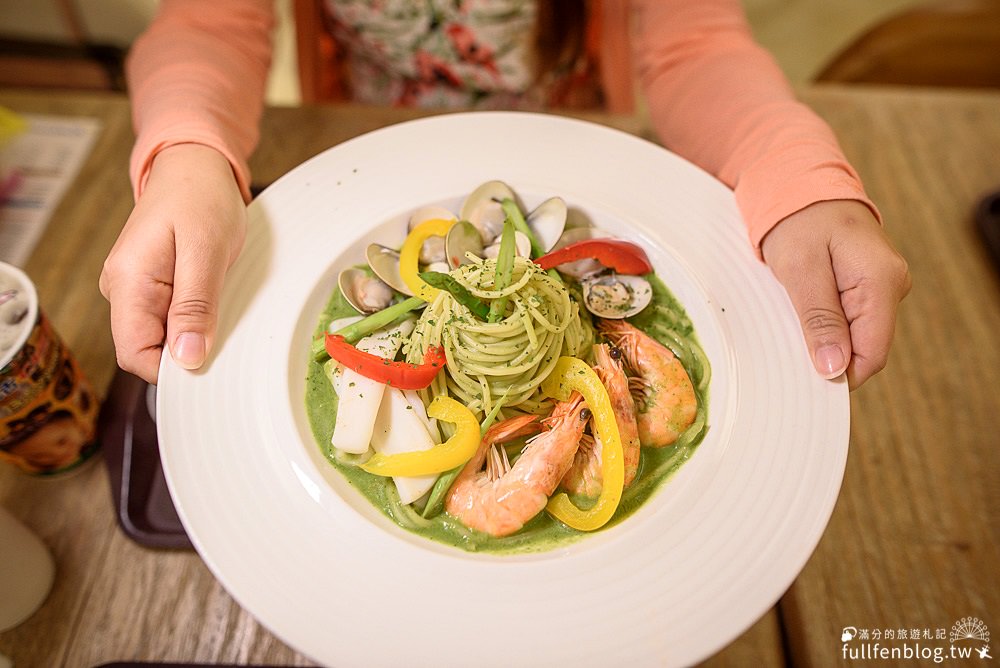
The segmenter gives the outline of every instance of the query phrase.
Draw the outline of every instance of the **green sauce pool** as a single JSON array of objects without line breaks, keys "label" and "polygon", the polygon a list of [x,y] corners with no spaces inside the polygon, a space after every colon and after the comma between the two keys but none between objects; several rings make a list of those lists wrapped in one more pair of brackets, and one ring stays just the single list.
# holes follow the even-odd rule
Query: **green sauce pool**
[{"label": "green sauce pool", "polygon": [[[337,457],[330,443],[336,418],[337,398],[321,363],[311,360],[307,372],[305,402],[312,433],[326,460],[341,473],[355,489],[399,526],[428,539],[467,551],[503,554],[541,552],[567,545],[586,537],[587,533],[570,529],[543,511],[512,536],[497,538],[468,528],[444,511],[433,518],[423,518],[416,510],[400,504],[391,478],[375,476]],[[639,472],[631,485],[625,489],[617,511],[605,527],[610,527],[624,520],[646,502],[694,452],[707,431],[707,408],[710,367],[699,346],[692,325],[683,308],[658,278],[652,274],[646,276],[653,289],[652,304],[629,321],[670,348],[681,361],[693,383],[698,403],[698,411],[692,426],[682,434],[675,445],[662,448],[642,448]],[[356,314],[337,289],[320,315],[314,338],[322,335],[332,320]],[[587,499],[573,499],[581,508],[586,507]],[[515,446],[509,450],[512,454],[520,449]]]}]

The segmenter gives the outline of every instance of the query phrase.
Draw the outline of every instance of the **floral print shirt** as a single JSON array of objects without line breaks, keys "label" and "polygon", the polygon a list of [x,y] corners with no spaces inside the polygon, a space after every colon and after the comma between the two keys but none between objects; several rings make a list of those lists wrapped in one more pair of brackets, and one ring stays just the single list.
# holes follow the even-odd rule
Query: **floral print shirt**
[{"label": "floral print shirt", "polygon": [[[536,85],[532,59],[536,0],[326,0],[334,35],[343,52],[351,98],[359,102],[383,105],[430,107],[513,108],[538,108],[556,103],[566,87],[566,81],[553,76]],[[583,78],[578,73],[569,73],[576,80]]]}]

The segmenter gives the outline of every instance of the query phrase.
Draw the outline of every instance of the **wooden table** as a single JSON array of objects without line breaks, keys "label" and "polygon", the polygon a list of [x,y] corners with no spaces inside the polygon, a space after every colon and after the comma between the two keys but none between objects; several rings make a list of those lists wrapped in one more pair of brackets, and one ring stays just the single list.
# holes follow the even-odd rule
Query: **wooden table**
[{"label": "wooden table", "polygon": [[[899,315],[896,342],[887,369],[852,395],[851,453],[840,501],[816,553],[776,607],[708,663],[718,665],[834,665],[842,662],[841,628],[851,626],[872,635],[875,629],[933,634],[922,646],[950,644],[932,637],[964,617],[978,617],[1000,635],[1000,456],[1000,281],[973,227],[970,214],[979,197],[1000,186],[1000,93],[910,91],[872,88],[816,87],[801,91],[802,97],[830,122],[884,214],[889,232],[910,264],[915,284]],[[230,598],[194,552],[147,549],[130,540],[116,525],[105,467],[99,464],[67,479],[38,480],[0,469],[0,503],[42,536],[55,555],[59,574],[47,602],[28,622],[0,636],[0,651],[20,667],[55,666],[88,667],[120,659],[309,665],[309,661],[279,641]],[[94,116],[104,121],[103,135],[25,269],[38,284],[42,304],[100,391],[106,392],[116,368],[107,307],[96,286],[102,263],[132,205],[125,167],[132,138],[127,103],[121,97],[64,95],[0,91],[0,103],[19,111]],[[390,110],[309,108],[268,110],[264,118],[262,145],[252,161],[256,180],[267,183],[318,151],[358,134],[417,114]],[[605,119],[630,131],[642,131],[634,119]],[[903,646],[901,641],[882,639],[881,647]]]}]

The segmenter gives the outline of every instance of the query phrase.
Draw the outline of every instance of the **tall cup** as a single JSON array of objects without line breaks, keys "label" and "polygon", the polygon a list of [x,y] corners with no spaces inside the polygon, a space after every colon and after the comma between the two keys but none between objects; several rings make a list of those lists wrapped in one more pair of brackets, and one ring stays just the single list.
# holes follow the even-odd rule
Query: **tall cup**
[{"label": "tall cup", "polygon": [[55,567],[51,553],[40,539],[2,507],[0,507],[0,632],[14,627],[27,619],[44,602],[53,584]]},{"label": "tall cup", "polygon": [[70,351],[62,342],[41,310],[33,283],[22,271],[8,264],[0,263],[0,461],[8,461],[29,474],[46,475],[58,474],[77,467],[97,450],[96,426],[99,407],[93,392]]}]

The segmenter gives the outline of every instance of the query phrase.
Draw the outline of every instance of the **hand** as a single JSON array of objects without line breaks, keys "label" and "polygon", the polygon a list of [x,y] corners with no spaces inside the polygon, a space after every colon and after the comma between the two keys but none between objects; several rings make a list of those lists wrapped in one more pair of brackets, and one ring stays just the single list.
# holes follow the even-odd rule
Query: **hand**
[{"label": "hand", "polygon": [[219,297],[227,269],[237,257],[245,239],[246,209],[229,162],[216,150],[200,144],[182,144],[166,148],[156,156],[145,188],[106,261],[100,279],[100,291],[111,303],[111,324],[119,366],[155,384],[161,355],[165,341],[175,361],[186,369],[200,368],[211,349],[216,328]]},{"label": "hand", "polygon": [[911,280],[905,260],[898,253],[868,207],[857,201],[836,200],[816,203],[784,219],[765,236],[762,245],[763,258],[785,288],[800,319],[807,346],[817,371],[826,378],[834,378],[846,372],[851,389],[855,389],[885,366],[893,336],[897,306],[910,290]]}]

